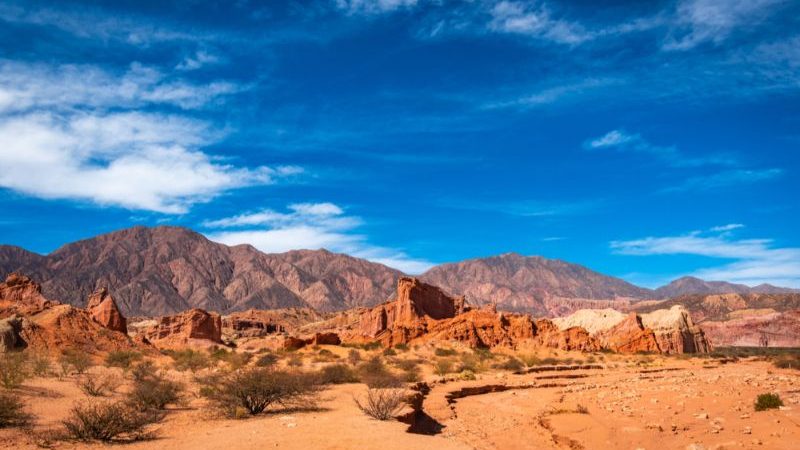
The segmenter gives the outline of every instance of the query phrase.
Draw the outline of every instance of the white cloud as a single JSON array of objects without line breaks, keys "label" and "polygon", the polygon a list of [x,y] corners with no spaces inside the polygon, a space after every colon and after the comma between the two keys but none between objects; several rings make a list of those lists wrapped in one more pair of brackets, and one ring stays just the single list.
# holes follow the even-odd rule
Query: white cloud
[{"label": "white cloud", "polygon": [[604,78],[591,78],[583,80],[554,86],[546,87],[536,92],[526,94],[510,100],[495,101],[483,105],[483,109],[492,109],[515,108],[524,110],[555,103],[560,101],[605,87],[619,83],[620,80]]},{"label": "white cloud", "polygon": [[143,112],[140,107],[152,105],[170,105],[185,109],[199,108],[238,89],[226,83],[213,83],[201,86],[191,84],[179,79],[169,79],[157,70],[134,64],[124,73],[117,75],[93,66],[53,66],[2,61],[0,65],[0,167],[0,187],[45,199],[66,199],[86,201],[105,206],[113,206],[164,213],[184,213],[195,203],[207,201],[228,190],[245,186],[272,183],[277,179],[296,173],[298,168],[291,166],[276,168],[263,167],[241,168],[225,163],[199,149],[222,138],[225,132],[210,129],[206,122],[175,113]]},{"label": "white cloud", "polygon": [[594,37],[583,26],[578,23],[553,18],[548,7],[542,3],[538,5],[514,1],[502,1],[495,4],[490,11],[491,19],[487,27],[493,31],[514,34],[520,34],[562,44],[579,44]]},{"label": "white cloud", "polygon": [[203,50],[198,50],[195,54],[185,57],[183,61],[176,66],[176,69],[181,70],[196,70],[208,65],[215,64],[220,62],[220,58],[213,54]]},{"label": "white cloud", "polygon": [[756,169],[750,170],[746,169],[732,170],[724,171],[708,175],[689,178],[675,186],[665,188],[660,191],[663,193],[669,193],[693,191],[713,191],[741,185],[773,180],[782,176],[784,171],[777,168],[771,168],[767,169]]},{"label": "white cloud", "polygon": [[336,0],[336,6],[340,9],[345,11],[350,14],[367,14],[367,15],[393,12],[402,9],[414,7],[418,3],[417,0]]},{"label": "white cloud", "polygon": [[800,248],[784,247],[776,247],[772,239],[735,239],[730,232],[744,226],[740,224],[730,224],[711,228],[708,232],[695,231],[684,235],[663,237],[649,237],[627,241],[611,241],[611,248],[616,254],[641,256],[658,255],[693,255],[734,261],[726,264],[701,269],[689,274],[706,280],[735,282],[752,286],[765,283],[781,286],[800,287]]},{"label": "white cloud", "polygon": [[631,135],[619,130],[613,130],[598,138],[589,141],[587,145],[591,148],[599,148],[616,147],[624,145],[634,141],[637,141],[641,139],[639,135]]},{"label": "white cloud", "polygon": [[363,223],[360,218],[346,215],[342,208],[332,203],[303,203],[290,205],[287,212],[280,212],[270,209],[266,209],[203,223],[203,226],[211,230],[207,235],[209,239],[229,245],[249,244],[266,253],[276,253],[299,249],[326,249],[366,259],[383,264],[411,274],[421,273],[434,265],[428,261],[411,258],[402,251],[370,244],[366,236],[357,233],[357,228]]},{"label": "white cloud", "polygon": [[719,44],[729,37],[736,29],[749,27],[759,23],[774,11],[774,6],[779,5],[782,0],[683,0],[678,3],[671,35],[663,44],[664,50],[687,50],[704,43]]}]

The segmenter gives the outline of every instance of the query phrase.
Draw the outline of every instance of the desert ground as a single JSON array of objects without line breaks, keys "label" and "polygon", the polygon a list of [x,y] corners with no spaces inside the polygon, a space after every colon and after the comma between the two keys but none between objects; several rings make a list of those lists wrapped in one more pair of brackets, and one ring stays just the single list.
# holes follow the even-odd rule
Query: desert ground
[{"label": "desert ground", "polygon": [[[210,373],[225,373],[237,359],[228,357],[194,370],[177,370],[179,360],[161,354],[146,356],[163,369],[165,377],[182,382],[186,387],[181,404],[168,406],[162,421],[149,426],[149,438],[124,444],[124,448],[195,449],[265,448],[380,449],[436,448],[441,449],[737,449],[795,449],[800,441],[800,370],[778,367],[761,355],[738,358],[716,353],[705,357],[564,352],[552,350],[534,355],[507,351],[491,352],[429,346],[393,351],[348,348],[340,346],[316,346],[276,356],[276,365],[312,373],[330,365],[352,366],[354,374],[363,374],[365,362],[378,358],[392,374],[402,377],[403,369],[414,367],[420,381],[403,383],[402,390],[423,399],[416,414],[407,406],[395,414],[400,420],[376,420],[363,413],[356,404],[370,389],[364,382],[329,384],[316,394],[316,401],[301,408],[272,408],[260,415],[232,418],[221,415],[201,394],[197,380]],[[0,430],[0,448],[105,448],[110,444],[88,443],[58,436],[75,403],[124,401],[130,388],[130,371],[99,362],[86,373],[114,376],[123,383],[108,397],[90,397],[79,387],[87,374],[48,375],[28,378],[12,393],[23,400],[34,421],[26,429],[10,428]],[[754,403],[759,393],[778,393],[785,406],[765,411],[754,411]],[[356,351],[359,355],[358,362],[349,356]]]}]

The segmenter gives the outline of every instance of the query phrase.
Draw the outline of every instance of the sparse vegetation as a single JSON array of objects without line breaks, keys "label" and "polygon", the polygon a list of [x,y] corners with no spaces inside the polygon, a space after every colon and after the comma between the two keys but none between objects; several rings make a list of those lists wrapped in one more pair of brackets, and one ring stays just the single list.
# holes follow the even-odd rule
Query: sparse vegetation
[{"label": "sparse vegetation", "polygon": [[531,354],[519,354],[518,359],[527,367],[532,367],[544,364],[538,356]]},{"label": "sparse vegetation", "polygon": [[522,370],[524,365],[520,360],[514,357],[508,357],[506,360],[494,366],[495,367],[502,370],[506,370],[510,371],[515,372]]},{"label": "sparse vegetation", "polygon": [[776,409],[784,405],[783,402],[778,394],[770,393],[767,393],[758,395],[754,407],[756,411],[764,411],[770,409]]},{"label": "sparse vegetation", "polygon": [[181,383],[167,379],[162,375],[158,373],[153,373],[135,380],[132,390],[128,395],[129,402],[141,411],[154,410],[164,410],[168,404],[180,404],[184,387]]},{"label": "sparse vegetation", "polygon": [[32,416],[26,412],[24,403],[16,396],[4,392],[0,392],[0,428],[17,427],[23,427],[28,425],[32,421]]},{"label": "sparse vegetation", "polygon": [[457,351],[453,349],[440,348],[436,348],[434,351],[435,356],[442,357],[448,357],[457,355]]},{"label": "sparse vegetation", "polygon": [[121,380],[115,375],[110,373],[96,374],[89,373],[81,376],[78,380],[78,385],[83,392],[88,395],[94,397],[106,397],[111,395],[118,389],[121,384]]},{"label": "sparse vegetation", "polygon": [[34,376],[41,377],[46,377],[52,375],[52,362],[50,358],[47,354],[41,353],[34,353],[29,359],[29,364],[31,371]]},{"label": "sparse vegetation", "polygon": [[397,354],[397,352],[392,348],[387,348],[381,353],[385,356],[396,356]]},{"label": "sparse vegetation", "polygon": [[447,374],[455,372],[455,365],[452,359],[444,358],[439,358],[435,360],[433,367],[436,374],[440,376],[443,376]]},{"label": "sparse vegetation", "polygon": [[391,420],[401,411],[405,404],[405,393],[402,389],[380,388],[369,388],[365,399],[361,400],[354,398],[357,407],[365,414],[377,420],[385,421]]},{"label": "sparse vegetation", "polygon": [[320,381],[323,384],[337,384],[354,383],[360,381],[354,370],[351,367],[344,364],[333,364],[322,368],[319,373]]},{"label": "sparse vegetation", "polygon": [[409,348],[407,344],[401,343],[394,346],[394,349],[398,351],[405,352],[409,350]]},{"label": "sparse vegetation", "polygon": [[308,407],[313,405],[319,385],[317,377],[313,374],[294,372],[264,368],[253,368],[234,372],[223,378],[217,383],[207,386],[203,393],[215,406],[229,417],[238,418],[260,414],[276,403],[284,407]]},{"label": "sparse vegetation", "polygon": [[375,388],[386,388],[399,386],[401,383],[397,376],[396,376],[389,371],[379,356],[375,356],[360,364],[357,370],[359,378],[370,387]]},{"label": "sparse vegetation", "polygon": [[224,348],[215,346],[209,349],[209,356],[211,360],[226,363],[231,370],[236,370],[245,366],[246,366],[252,357],[249,353],[240,353],[232,350],[230,351]]},{"label": "sparse vegetation", "polygon": [[347,356],[347,359],[349,363],[355,366],[356,365],[362,360],[360,351],[356,349],[350,349]]},{"label": "sparse vegetation", "polygon": [[469,371],[473,373],[478,373],[484,371],[486,366],[484,362],[477,353],[463,353],[460,357],[460,371]]},{"label": "sparse vegetation", "polygon": [[27,359],[25,354],[20,352],[0,353],[0,383],[4,388],[9,390],[18,388],[29,376],[27,365]]},{"label": "sparse vegetation", "polygon": [[305,364],[304,363],[302,356],[299,354],[292,354],[290,358],[288,359],[287,364],[288,366],[293,367],[301,367]]},{"label": "sparse vegetation", "polygon": [[143,358],[141,352],[120,350],[118,351],[112,351],[106,356],[105,361],[106,366],[111,367],[117,367],[125,370],[130,369],[133,364]]},{"label": "sparse vegetation", "polygon": [[72,439],[83,441],[121,442],[141,440],[151,438],[153,433],[147,432],[147,426],[160,420],[162,416],[151,411],[143,412],[137,409],[127,402],[96,402],[92,403],[80,404],[72,409],[68,418],[63,421],[67,436]]},{"label": "sparse vegetation", "polygon": [[206,353],[190,349],[183,349],[185,350],[170,351],[164,352],[173,359],[173,365],[176,370],[183,371],[189,370],[189,371],[193,372],[210,367],[211,363],[210,359]]},{"label": "sparse vegetation", "polygon": [[74,349],[69,349],[64,351],[59,359],[59,364],[61,368],[61,376],[67,376],[73,372],[81,375],[85,373],[93,364],[91,357],[86,353],[80,350]]},{"label": "sparse vegetation", "polygon": [[266,353],[260,356],[259,356],[255,363],[256,367],[270,367],[275,365],[278,361],[278,357],[271,353]]}]

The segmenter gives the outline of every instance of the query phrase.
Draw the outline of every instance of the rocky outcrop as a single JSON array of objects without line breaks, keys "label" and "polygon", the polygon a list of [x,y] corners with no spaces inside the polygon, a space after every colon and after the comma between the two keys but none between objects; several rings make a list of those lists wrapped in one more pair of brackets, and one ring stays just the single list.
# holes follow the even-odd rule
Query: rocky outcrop
[{"label": "rocky outcrop", "polygon": [[657,353],[705,353],[710,351],[711,346],[702,329],[694,325],[688,311],[679,305],[666,310],[657,310],[647,314],[624,314],[614,310],[580,310],[567,317],[554,319],[553,322],[561,329],[579,327],[588,331],[604,348],[623,353],[650,352]]},{"label": "rocky outcrop", "polygon": [[17,316],[13,316],[0,321],[0,352],[7,352],[22,347],[24,343],[19,336],[19,334],[22,328],[22,319]]},{"label": "rocky outcrop", "polygon": [[324,317],[312,309],[306,308],[291,308],[289,309],[267,310],[251,310],[233,313],[222,317],[223,336],[237,338],[260,337],[277,333],[294,332],[302,326],[322,319]]},{"label": "rocky outcrop", "polygon": [[35,314],[53,306],[58,304],[58,302],[48,300],[42,294],[41,286],[30,278],[24,275],[13,273],[6,278],[5,283],[0,283],[0,317],[6,317],[17,314],[26,315]]},{"label": "rocky outcrop", "polygon": [[750,310],[738,317],[722,321],[707,321],[702,323],[703,330],[717,346],[781,347],[800,347],[800,311],[775,312],[774,310]]},{"label": "rocky outcrop", "polygon": [[395,300],[363,312],[354,332],[347,337],[357,340],[378,341],[387,346],[402,344],[444,341],[457,341],[473,347],[515,347],[524,341],[537,345],[570,350],[597,350],[600,345],[583,330],[575,329],[561,331],[548,320],[534,321],[527,315],[497,312],[492,304],[479,309],[469,308],[463,296],[450,296],[440,289],[413,278],[404,277],[399,280]]},{"label": "rocky outcrop", "polygon": [[210,345],[222,343],[221,335],[222,325],[221,317],[217,314],[194,308],[177,315],[160,317],[156,324],[143,331],[144,338],[158,347],[173,347],[197,345]]},{"label": "rocky outcrop", "polygon": [[91,295],[88,300],[87,309],[94,320],[105,328],[127,334],[127,320],[120,312],[117,304],[105,288],[101,288]]}]

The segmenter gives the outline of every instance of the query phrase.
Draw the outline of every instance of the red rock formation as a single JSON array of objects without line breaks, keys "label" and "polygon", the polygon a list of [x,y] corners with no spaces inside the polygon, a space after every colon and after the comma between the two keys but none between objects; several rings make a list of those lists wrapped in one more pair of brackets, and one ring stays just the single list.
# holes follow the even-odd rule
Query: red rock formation
[{"label": "red rock formation", "polygon": [[707,321],[702,323],[703,330],[716,346],[748,346],[779,347],[800,347],[800,311],[795,311],[754,313],[733,319],[722,321]]},{"label": "red rock formation", "polygon": [[35,314],[53,306],[58,304],[58,302],[48,300],[42,294],[40,285],[36,283],[30,278],[24,275],[13,273],[7,277],[4,283],[0,283],[0,317],[7,317],[17,314],[28,315]]},{"label": "red rock formation", "polygon": [[105,288],[100,288],[88,298],[87,309],[94,320],[106,328],[126,334],[127,334],[127,323],[126,319],[120,312],[117,304]]},{"label": "red rock formation", "polygon": [[601,331],[595,336],[600,342],[603,347],[617,352],[624,353],[651,352],[658,353],[660,350],[656,337],[653,331],[644,327],[642,324],[641,318],[634,313],[630,313],[627,317],[620,322],[609,329]]},{"label": "red rock formation", "polygon": [[325,333],[317,333],[310,338],[305,340],[306,345],[341,345],[341,340],[337,333],[327,332]]},{"label": "red rock formation", "polygon": [[550,322],[545,320],[534,323],[528,315],[498,313],[492,305],[477,310],[467,307],[464,296],[450,297],[438,288],[421,282],[413,278],[404,277],[399,280],[396,300],[362,313],[356,332],[356,339],[380,341],[384,346],[435,341],[461,341],[473,347],[514,347],[526,340],[539,345],[570,350],[597,350],[600,346],[584,331],[576,330],[560,331]]},{"label": "red rock formation", "polygon": [[173,316],[165,316],[158,319],[158,323],[143,332],[144,337],[150,342],[159,347],[171,347],[194,344],[222,344],[221,335],[222,324],[220,315],[195,308]]}]

